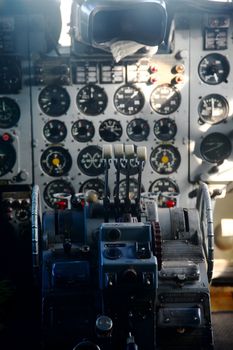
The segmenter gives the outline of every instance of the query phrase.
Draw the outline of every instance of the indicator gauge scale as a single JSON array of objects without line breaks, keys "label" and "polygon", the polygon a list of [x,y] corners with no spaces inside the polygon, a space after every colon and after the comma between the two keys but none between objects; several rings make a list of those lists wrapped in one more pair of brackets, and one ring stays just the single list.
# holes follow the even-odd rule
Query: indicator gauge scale
[{"label": "indicator gauge scale", "polygon": [[71,168],[72,164],[72,159],[70,154],[67,150],[62,147],[58,146],[53,146],[48,148],[42,153],[40,162],[42,168],[44,172],[50,176],[57,177],[62,176],[67,174]]},{"label": "indicator gauge scale", "polygon": [[52,121],[48,121],[44,126],[43,131],[44,136],[46,139],[48,141],[52,143],[57,143],[61,142],[66,138],[67,134],[67,129],[64,122],[57,120],[50,120]]},{"label": "indicator gauge scale", "polygon": [[132,140],[136,142],[139,142],[146,141],[149,135],[150,131],[150,127],[147,121],[141,118],[136,118],[138,119],[134,119],[128,123],[126,130],[128,137]]},{"label": "indicator gauge scale", "polygon": [[152,91],[150,99],[150,103],[153,110],[159,114],[166,115],[173,113],[178,109],[181,103],[181,95],[179,91],[175,86],[168,84],[163,84],[158,86]]},{"label": "indicator gauge scale", "polygon": [[55,200],[56,202],[55,195],[55,194],[62,193],[73,195],[75,192],[75,191],[72,185],[68,182],[62,179],[58,179],[60,180],[55,180],[48,183],[45,188],[43,193],[43,197],[45,202],[50,208],[54,208]]},{"label": "indicator gauge scale", "polygon": [[53,117],[57,117],[61,116],[67,112],[69,108],[70,104],[70,97],[66,89],[60,86],[48,86],[44,88],[43,88],[40,93],[38,98],[38,102],[42,112],[49,116]]},{"label": "indicator gauge scale", "polygon": [[212,124],[212,125],[217,124],[227,119],[229,111],[229,106],[228,102],[222,95],[216,94],[211,94],[202,98],[199,104],[198,109],[199,116],[201,121],[205,123]]},{"label": "indicator gauge scale", "polygon": [[95,128],[92,122],[88,120],[82,119],[80,119],[73,124],[71,129],[71,133],[73,137],[76,141],[85,143],[91,141],[94,136],[95,132]]},{"label": "indicator gauge scale", "polygon": [[0,97],[0,128],[7,129],[5,128],[10,128],[16,125],[18,122],[20,118],[20,109],[18,105],[12,98],[4,97]]},{"label": "indicator gauge scale", "polygon": [[215,132],[217,133],[212,133],[206,136],[202,141],[200,145],[200,152],[203,159],[210,163],[213,163],[220,164],[231,155],[232,149],[232,145],[230,139],[225,135],[221,133]]},{"label": "indicator gauge scale", "polygon": [[160,178],[156,180],[150,185],[149,191],[158,195],[158,206],[161,207],[167,207],[167,202],[170,200],[174,202],[176,206],[180,192],[179,188],[175,181],[169,178]]},{"label": "indicator gauge scale", "polygon": [[198,69],[199,76],[202,81],[207,84],[211,85],[215,85],[219,84],[223,82],[227,82],[227,80],[230,70],[230,66],[229,62],[226,57],[221,54],[217,53],[213,53],[206,56],[200,61]]},{"label": "indicator gauge scale", "polygon": [[120,122],[116,120],[112,119],[108,119],[104,121],[100,124],[99,131],[100,136],[104,141],[109,142],[114,142],[120,140],[123,130]]},{"label": "indicator gauge scale", "polygon": [[140,89],[135,86],[131,85],[126,85],[121,87],[116,91],[116,92],[114,96],[114,104],[117,111],[122,114],[127,115],[132,115],[136,114],[140,112],[144,106],[145,100],[144,96]]},{"label": "indicator gauge scale", "polygon": [[9,173],[13,176],[12,174],[12,170],[14,167],[16,162],[17,156],[15,148],[10,139],[8,140],[10,141],[5,141],[1,139],[0,142],[0,177],[1,177]]},{"label": "indicator gauge scale", "polygon": [[107,100],[107,95],[103,88],[97,85],[91,84],[89,84],[80,89],[76,97],[76,101],[78,109],[85,115],[96,116],[102,113],[103,113],[107,106],[108,98]]},{"label": "indicator gauge scale", "polygon": [[[135,179],[131,178],[129,181],[129,198],[130,200],[134,200],[137,198],[138,192],[138,181]],[[124,200],[126,197],[126,190],[127,186],[126,185],[126,180],[121,180],[119,184],[119,196],[120,200]],[[146,191],[143,185],[141,185],[141,193]],[[114,190],[114,197],[116,194],[116,187]]]},{"label": "indicator gauge scale", "polygon": [[97,176],[103,174],[105,169],[104,164],[102,160],[102,149],[98,146],[91,145],[84,148],[80,151],[77,160],[77,164],[79,168],[82,173],[88,176]]},{"label": "indicator gauge scale", "polygon": [[177,148],[172,145],[168,144],[163,144],[165,145],[160,145],[155,148],[151,153],[150,158],[150,163],[153,170],[160,174],[166,175],[175,172],[178,168],[180,164],[181,160],[181,156]]},{"label": "indicator gauge scale", "polygon": [[105,189],[104,181],[100,179],[90,179],[86,181],[81,185],[79,192],[81,193],[85,193],[90,190],[95,191],[98,195],[98,199],[101,200],[103,199],[104,193],[104,187]]}]

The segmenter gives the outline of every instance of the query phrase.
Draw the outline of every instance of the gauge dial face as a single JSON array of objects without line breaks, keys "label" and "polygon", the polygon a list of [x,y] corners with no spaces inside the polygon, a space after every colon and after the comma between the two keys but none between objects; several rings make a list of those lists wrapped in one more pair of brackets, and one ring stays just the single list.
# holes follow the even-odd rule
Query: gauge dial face
[{"label": "gauge dial face", "polygon": [[148,137],[150,132],[150,128],[148,122],[145,120],[141,118],[139,118],[131,121],[127,126],[126,132],[127,132],[128,137],[132,140],[136,142],[139,142],[146,141]]},{"label": "gauge dial face", "polygon": [[80,190],[79,192],[84,193],[85,193],[90,190],[91,190],[95,191],[98,195],[98,199],[102,200],[103,199],[104,191],[104,182],[102,180],[98,179],[89,179],[81,185]]},{"label": "gauge dial face", "polygon": [[141,111],[144,105],[145,101],[144,95],[142,93],[137,87],[129,85],[125,85],[125,86],[120,87],[116,92],[114,96],[114,101],[115,107],[117,111],[125,115],[133,115]]},{"label": "gauge dial face", "polygon": [[100,136],[104,141],[109,142],[114,142],[120,140],[120,139],[122,135],[122,127],[120,122],[116,120],[112,119],[108,119],[104,121],[100,124],[99,131]]},{"label": "gauge dial face", "polygon": [[155,122],[154,127],[154,133],[157,138],[162,141],[168,141],[174,138],[177,132],[177,127],[175,121],[169,118],[162,118]]},{"label": "gauge dial face", "polygon": [[179,151],[174,146],[170,145],[159,145],[159,146],[155,148],[152,152],[150,157],[150,161],[151,165],[154,170],[155,171],[160,174],[170,174],[174,172],[178,169],[179,166],[181,161],[181,157]]},{"label": "gauge dial face", "polygon": [[96,85],[90,84],[89,84],[80,89],[80,90],[77,95],[76,100],[77,105],[80,111],[86,115],[95,116],[100,114],[103,113],[107,105],[107,96],[103,88],[100,87]]},{"label": "gauge dial face", "polygon": [[[130,179],[129,186],[129,196],[130,200],[133,200],[137,198],[138,190],[138,183],[136,179]],[[120,200],[124,200],[126,197],[126,180],[121,180],[119,184],[119,196]],[[145,192],[145,190],[143,185],[141,185],[141,192]],[[116,193],[116,187],[114,190],[114,197]]]},{"label": "gauge dial face", "polygon": [[58,120],[52,120],[48,122],[44,125],[43,132],[44,136],[49,142],[53,143],[57,143],[61,142],[65,139],[67,135],[67,131],[66,127],[64,123]]},{"label": "gauge dial face", "polygon": [[100,175],[104,173],[104,164],[102,161],[102,150],[100,147],[91,145],[86,147],[80,151],[77,159],[77,163],[79,168],[85,175],[92,176],[96,176]]},{"label": "gauge dial face", "polygon": [[55,146],[47,149],[42,153],[41,160],[41,166],[44,171],[44,172],[50,176],[58,177],[64,175],[70,171],[72,164],[72,160],[71,156],[68,151],[63,148],[59,146]]},{"label": "gauge dial face", "polygon": [[207,161],[211,163],[221,163],[227,158],[230,156],[232,150],[232,146],[230,141],[228,137],[226,135],[219,133],[211,133],[204,138],[200,146],[200,148],[201,156]]},{"label": "gauge dial face", "polygon": [[229,110],[229,106],[227,101],[223,96],[216,94],[212,94],[205,96],[200,102],[198,107],[198,111],[200,118],[201,121],[204,122],[211,124],[217,124],[225,120],[228,116]]},{"label": "gauge dial face", "polygon": [[0,60],[0,79],[1,83],[0,88],[0,94],[17,93],[21,88],[21,70],[19,64],[12,58],[1,57]]},{"label": "gauge dial face", "polygon": [[60,86],[48,86],[44,88],[43,88],[39,95],[38,101],[41,109],[45,114],[51,116],[58,117],[66,113],[69,108],[70,104],[70,97],[66,89]]},{"label": "gauge dial face", "polygon": [[199,64],[198,71],[200,77],[202,81],[204,81],[206,84],[215,85],[219,84],[226,81],[230,70],[230,66],[228,61],[225,56],[222,55],[217,53],[213,53],[204,57]]},{"label": "gauge dial face", "polygon": [[71,131],[73,137],[76,141],[81,142],[88,142],[93,138],[95,133],[95,129],[93,123],[90,121],[84,119],[80,119],[73,124]]},{"label": "gauge dial face", "polygon": [[15,149],[12,144],[8,142],[0,141],[0,177],[5,175],[6,174],[11,171],[15,164],[16,160],[16,153]]},{"label": "gauge dial face", "polygon": [[1,97],[0,100],[0,128],[4,128],[3,129],[12,127],[16,125],[20,118],[20,109],[18,105],[13,99],[6,97]]},{"label": "gauge dial face", "polygon": [[45,202],[50,208],[54,208],[54,203],[55,205],[56,198],[54,198],[54,195],[59,193],[63,193],[73,195],[75,192],[73,186],[68,182],[64,180],[60,179],[59,180],[55,180],[47,184],[45,188],[43,193],[43,197]]},{"label": "gauge dial face", "polygon": [[179,108],[181,101],[181,95],[177,88],[169,84],[164,84],[156,87],[153,91],[151,95],[150,101],[152,109],[157,113],[165,115],[170,114],[174,112]]},{"label": "gauge dial face", "polygon": [[159,178],[150,185],[149,192],[150,192],[158,194],[158,206],[161,207],[167,207],[166,202],[170,199],[174,200],[175,199],[176,199],[179,194],[180,193],[179,188],[175,181],[172,180],[168,178]]}]

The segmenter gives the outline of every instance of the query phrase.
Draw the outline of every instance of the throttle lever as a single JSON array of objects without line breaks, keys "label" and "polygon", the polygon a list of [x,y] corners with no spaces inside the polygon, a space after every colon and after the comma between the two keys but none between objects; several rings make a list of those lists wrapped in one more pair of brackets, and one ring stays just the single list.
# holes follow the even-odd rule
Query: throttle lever
[{"label": "throttle lever", "polygon": [[131,169],[130,163],[131,159],[133,159],[135,158],[135,154],[134,145],[125,145],[125,150],[126,168],[126,187],[125,206],[125,212],[128,213],[130,212],[131,205],[131,201],[129,196],[130,190],[130,167]]},{"label": "throttle lever", "polygon": [[114,198],[115,210],[115,219],[116,221],[119,219],[120,215],[120,200],[119,195],[120,181],[120,177],[121,161],[123,160],[124,154],[124,149],[123,144],[115,144],[114,147],[114,161],[116,169],[116,182]]},{"label": "throttle lever", "polygon": [[108,186],[109,180],[109,171],[112,155],[112,145],[103,145],[102,152],[102,156],[105,168],[105,174],[104,193],[103,203],[104,205],[104,222],[109,222],[109,221],[110,201],[108,188],[110,187]]},{"label": "throttle lever", "polygon": [[141,221],[140,208],[141,190],[142,177],[142,173],[144,168],[145,163],[147,159],[147,148],[144,146],[138,146],[137,149],[138,167],[138,185],[137,196],[135,201],[136,213],[137,218],[139,222]]}]

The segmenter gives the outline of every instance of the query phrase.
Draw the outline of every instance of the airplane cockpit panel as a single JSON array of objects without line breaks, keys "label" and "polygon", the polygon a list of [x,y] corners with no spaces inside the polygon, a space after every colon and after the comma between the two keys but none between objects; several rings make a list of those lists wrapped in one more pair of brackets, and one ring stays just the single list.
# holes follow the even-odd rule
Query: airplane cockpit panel
[{"label": "airplane cockpit panel", "polygon": [[[232,208],[233,156],[233,72],[232,67],[233,41],[233,6],[231,1],[199,0],[107,0],[44,0],[39,2],[24,0],[6,0],[0,2],[0,258],[3,267],[0,271],[0,344],[7,342],[10,349],[16,345],[9,337],[15,332],[20,334],[20,342],[24,343],[24,326],[34,328],[28,346],[40,350],[58,349],[69,350],[96,349],[106,350],[135,349],[143,350],[186,349],[214,349],[214,339],[211,321],[211,284],[231,286],[233,278]],[[1,289],[6,283],[18,291],[13,304],[17,311],[1,310]],[[22,326],[16,326],[25,310]],[[62,43],[62,34],[69,42]],[[143,338],[148,330],[148,340]]]}]

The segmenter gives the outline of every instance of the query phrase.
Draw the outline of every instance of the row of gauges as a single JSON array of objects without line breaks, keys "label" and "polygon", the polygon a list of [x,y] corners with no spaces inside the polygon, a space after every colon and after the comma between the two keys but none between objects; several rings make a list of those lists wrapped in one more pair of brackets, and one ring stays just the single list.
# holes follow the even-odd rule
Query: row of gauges
[{"label": "row of gauges", "polygon": [[[60,146],[52,146],[44,150],[41,156],[41,167],[46,174],[53,177],[65,176],[70,170],[72,166],[72,158],[69,151]],[[181,157],[177,148],[169,144],[162,144],[153,149],[150,155],[150,163],[153,170],[160,174],[170,174],[176,171],[180,165]],[[104,164],[102,161],[102,150],[100,146],[91,145],[82,149],[79,153],[77,159],[77,166],[82,173],[88,176],[98,176],[104,174]],[[126,169],[124,160],[122,160],[120,171],[125,175],[128,170],[131,175],[136,175],[138,172],[138,164],[135,158],[130,161],[130,168]]]},{"label": "row of gauges", "polygon": [[[108,100],[107,94],[103,88],[97,85],[89,84],[80,89],[76,97],[76,103],[79,111],[86,115],[95,116],[104,112],[107,106]],[[39,95],[38,101],[41,109],[45,114],[54,117],[58,117],[64,114],[68,111],[70,104],[70,97],[66,89],[60,86],[48,86],[43,88]],[[123,85],[115,93],[113,100],[116,110],[123,115],[133,115],[139,113],[142,109],[145,103],[145,99],[144,95],[140,89],[133,85]],[[164,115],[173,113],[179,108],[181,101],[181,95],[177,88],[169,84],[163,84],[156,87],[153,91],[150,98],[150,103],[153,110],[158,113]]]},{"label": "row of gauges", "polygon": [[[166,201],[170,199],[177,200],[179,193],[179,188],[175,181],[169,178],[159,178],[153,182],[150,186],[148,191],[154,194],[158,194],[158,203],[159,207],[166,207]],[[44,190],[43,197],[45,202],[49,207],[53,208],[56,200],[56,194],[61,193],[69,195],[75,195],[75,191],[71,183],[62,179],[49,182],[46,186]],[[104,194],[104,181],[100,179],[96,178],[94,179],[90,179],[86,181],[80,186],[79,193],[85,193],[90,190],[95,191],[98,195],[98,199],[102,201]],[[131,201],[137,197],[138,189],[138,184],[137,179],[131,178],[129,184],[129,192]],[[125,199],[126,195],[126,180],[121,180],[119,184],[119,196],[120,200]],[[146,192],[144,187],[142,184],[141,188],[141,192]],[[114,188],[113,193],[113,197],[116,192]],[[110,191],[107,192],[110,194]]]},{"label": "row of gauges", "polygon": [[[107,142],[114,142],[120,140],[123,132],[121,122],[114,119],[107,119],[100,123],[99,130],[99,134],[102,139]],[[85,143],[91,141],[95,134],[95,129],[94,125],[90,120],[80,119],[73,123],[71,130],[71,134],[76,141]],[[51,143],[58,143],[63,141],[67,135],[67,129],[65,123],[59,120],[55,119],[49,121],[44,125],[43,132],[45,138]],[[146,141],[150,132],[150,127],[148,122],[140,117],[129,122],[126,129],[127,134],[130,139],[136,142]],[[175,121],[169,118],[161,118],[154,123],[154,133],[157,138],[162,141],[168,141],[174,138],[177,132],[177,127]]]},{"label": "row of gauges", "polygon": [[[211,94],[202,98],[198,107],[198,111],[201,122],[212,124],[217,124],[227,119],[229,112],[229,106],[228,102],[222,95],[216,94]],[[170,99],[170,87],[163,88],[159,87],[152,92],[152,104],[155,110],[161,114],[168,114],[178,108],[180,98],[174,96]],[[9,128],[17,125],[20,118],[20,109],[16,101],[8,97],[0,97],[0,128]],[[80,142],[87,142],[94,136],[95,130],[92,122],[82,119],[73,124],[72,134],[75,139]],[[135,141],[141,141],[146,139],[149,134],[149,126],[147,122],[142,119],[136,119],[127,126],[127,133],[130,138]],[[57,121],[50,121],[44,128],[44,136],[51,142],[61,142],[66,136],[67,132],[64,123]],[[122,128],[119,122],[113,119],[109,119],[100,125],[100,135],[105,141],[115,141],[111,138],[118,140],[122,133]],[[176,127],[173,120],[164,118],[156,123],[154,131],[156,136],[160,139],[165,141],[173,138],[176,131]],[[118,96],[117,100],[119,104],[118,109],[130,110],[130,105],[134,103],[134,113],[139,107],[140,103],[140,99],[134,100],[135,96],[131,95],[127,98],[125,94]],[[53,110],[53,115],[59,117],[61,110],[58,106],[60,103],[63,107],[62,100],[53,98],[50,103],[45,104],[45,100],[40,100],[44,103],[43,105],[47,112]],[[169,128],[172,133],[171,137],[163,139],[158,136],[158,130],[161,128]],[[68,95],[65,89],[61,87],[47,88],[44,89],[55,89],[56,93],[63,91]],[[135,88],[138,94],[138,89],[134,87],[130,87],[131,93]],[[88,88],[100,89],[96,86],[88,86]],[[109,140],[105,132],[112,134]],[[57,107],[60,112],[55,114]],[[142,140],[136,138],[141,135]],[[167,90],[167,97],[165,97]],[[103,132],[105,136],[102,137]],[[133,139],[132,135],[135,135]]]}]

